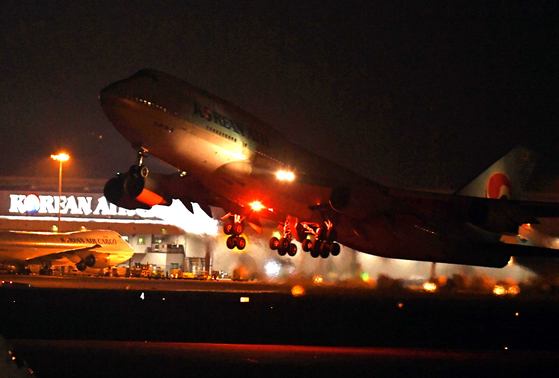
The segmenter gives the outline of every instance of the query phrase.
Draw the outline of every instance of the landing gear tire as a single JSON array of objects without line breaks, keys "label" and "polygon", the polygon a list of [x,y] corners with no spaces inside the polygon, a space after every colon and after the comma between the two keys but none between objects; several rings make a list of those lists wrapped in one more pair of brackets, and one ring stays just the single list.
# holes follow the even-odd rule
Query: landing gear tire
[{"label": "landing gear tire", "polygon": [[338,256],[340,254],[341,248],[339,244],[337,243],[333,243],[331,247],[330,252],[332,256]]},{"label": "landing gear tire", "polygon": [[328,230],[326,227],[322,227],[318,229],[317,236],[319,240],[326,240],[328,235]]},{"label": "landing gear tire", "polygon": [[303,251],[307,252],[311,251],[312,247],[312,240],[308,239],[305,239],[302,244],[302,247]]},{"label": "landing gear tire", "polygon": [[233,222],[230,222],[228,221],[223,224],[223,230],[226,235],[231,235],[233,232]]},{"label": "landing gear tire", "polygon": [[234,236],[229,236],[226,241],[227,248],[232,250],[233,249],[235,248],[236,244],[236,237]]},{"label": "landing gear tire", "polygon": [[297,246],[295,244],[291,243],[292,244],[289,244],[288,250],[287,252],[290,257],[292,257],[296,255],[297,251]]},{"label": "landing gear tire", "polygon": [[147,166],[141,166],[139,172],[142,177],[147,178],[149,174],[149,170]]},{"label": "landing gear tire", "polygon": [[278,254],[281,256],[285,256],[287,252],[287,250],[280,245],[278,249]]},{"label": "landing gear tire", "polygon": [[235,241],[235,245],[239,250],[243,250],[246,246],[246,239],[243,237],[237,237]]},{"label": "landing gear tire", "polygon": [[318,240],[315,240],[312,244],[312,249],[311,247],[310,253],[313,258],[318,258],[320,255],[320,247],[322,243]]},{"label": "landing gear tire", "polygon": [[244,229],[243,224],[239,222],[235,223],[234,223],[232,227],[232,231],[233,235],[237,236],[241,235]]},{"label": "landing gear tire", "polygon": [[331,244],[328,242],[322,242],[320,246],[320,256],[323,258],[328,258],[330,254],[330,250]]},{"label": "landing gear tire", "polygon": [[278,250],[279,246],[280,246],[280,242],[278,238],[276,237],[272,237],[269,241],[269,245],[270,249],[274,250]]},{"label": "landing gear tire", "polygon": [[280,241],[280,246],[284,251],[288,251],[290,243],[290,239],[286,238],[282,238]]},{"label": "landing gear tire", "polygon": [[337,240],[337,233],[336,229],[332,227],[327,231],[326,240],[330,242],[333,242]]}]

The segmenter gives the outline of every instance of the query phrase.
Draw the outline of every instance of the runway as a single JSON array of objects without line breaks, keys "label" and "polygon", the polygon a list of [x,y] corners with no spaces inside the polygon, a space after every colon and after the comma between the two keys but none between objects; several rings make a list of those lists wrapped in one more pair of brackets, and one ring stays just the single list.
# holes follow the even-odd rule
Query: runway
[{"label": "runway", "polygon": [[299,377],[306,376],[337,377],[346,375],[352,371],[354,375],[375,376],[437,377],[445,375],[456,377],[489,376],[541,376],[559,367],[556,354],[543,352],[493,351],[485,352],[463,351],[447,351],[400,348],[331,347],[280,345],[216,344],[145,342],[134,342],[53,340],[13,340],[12,344],[26,356],[29,364],[42,367],[41,376],[64,377],[97,377],[106,375],[131,377],[178,376],[203,376],[207,377],[230,376],[246,377],[251,376],[290,376]]},{"label": "runway", "polygon": [[89,289],[118,290],[139,290],[148,291],[152,290],[171,291],[225,291],[230,292],[234,291],[249,292],[288,292],[292,287],[285,283],[268,283],[252,281],[211,280],[199,281],[201,280],[158,279],[136,278],[119,277],[115,278],[111,277],[77,276],[53,276],[27,275],[9,275],[0,275],[0,280],[31,284],[32,287],[41,288]]},{"label": "runway", "polygon": [[559,367],[559,331],[556,326],[559,315],[559,299],[555,296],[529,295],[501,298],[493,295],[437,294],[409,291],[390,291],[328,286],[314,287],[309,283],[301,283],[306,290],[304,295],[294,296],[291,291],[293,282],[282,284],[250,282],[172,281],[122,278],[3,276],[17,281],[18,285],[0,287],[0,333],[11,342],[41,377],[99,376],[106,372],[128,377],[198,373],[207,376],[240,375],[269,376],[342,376],[355,367],[365,375],[388,376],[452,376],[493,375],[524,376]]}]

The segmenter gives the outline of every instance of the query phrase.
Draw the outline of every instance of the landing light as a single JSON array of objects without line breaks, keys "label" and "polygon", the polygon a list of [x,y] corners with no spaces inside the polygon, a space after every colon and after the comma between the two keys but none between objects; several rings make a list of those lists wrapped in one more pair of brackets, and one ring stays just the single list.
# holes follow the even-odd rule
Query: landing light
[{"label": "landing light", "polygon": [[265,208],[265,206],[259,201],[254,201],[249,204],[249,205],[252,209],[252,210],[257,212]]},{"label": "landing light", "polygon": [[281,181],[293,181],[295,178],[295,176],[293,172],[280,170],[276,174],[277,179],[278,179]]}]

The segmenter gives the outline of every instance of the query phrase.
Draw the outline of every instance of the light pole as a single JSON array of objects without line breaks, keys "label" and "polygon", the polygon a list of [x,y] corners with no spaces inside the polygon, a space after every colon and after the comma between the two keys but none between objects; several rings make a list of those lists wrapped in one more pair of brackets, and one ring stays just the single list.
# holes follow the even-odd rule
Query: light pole
[{"label": "light pole", "polygon": [[69,156],[65,153],[60,153],[57,155],[51,155],[51,158],[56,161],[59,161],[59,196],[58,207],[58,227],[60,227],[61,217],[61,193],[62,171],[62,163],[69,160]]}]

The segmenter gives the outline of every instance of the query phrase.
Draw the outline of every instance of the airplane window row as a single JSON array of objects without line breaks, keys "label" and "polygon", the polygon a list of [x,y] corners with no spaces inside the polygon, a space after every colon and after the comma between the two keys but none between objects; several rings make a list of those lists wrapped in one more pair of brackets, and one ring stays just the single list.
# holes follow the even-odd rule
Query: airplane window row
[{"label": "airplane window row", "polygon": [[151,107],[153,107],[163,111],[163,112],[167,112],[167,109],[163,107],[149,101],[143,99],[137,98],[133,99],[137,102],[140,102],[145,104]]},{"label": "airplane window row", "polygon": [[255,152],[265,158],[273,161],[277,163],[281,164],[283,163],[278,160],[273,158],[261,152],[256,150]]},{"label": "airplane window row", "polygon": [[234,142],[237,142],[237,138],[231,136],[225,133],[215,129],[209,126],[206,126],[207,130],[208,130],[220,136],[228,139]]}]

